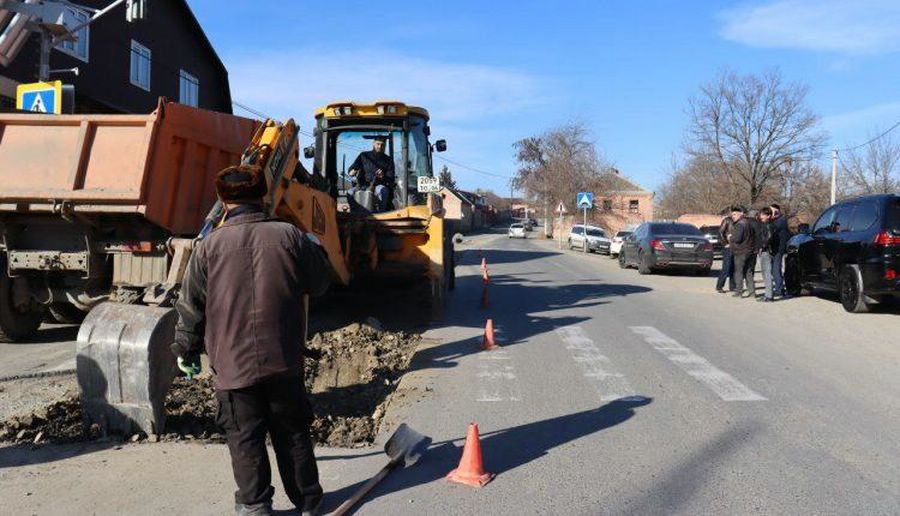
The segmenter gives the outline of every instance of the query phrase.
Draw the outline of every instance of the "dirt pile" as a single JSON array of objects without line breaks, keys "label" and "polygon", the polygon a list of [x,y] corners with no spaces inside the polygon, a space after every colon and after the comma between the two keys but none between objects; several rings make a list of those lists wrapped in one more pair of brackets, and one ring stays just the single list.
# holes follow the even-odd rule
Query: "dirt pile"
[{"label": "dirt pile", "polygon": [[[315,415],[311,428],[314,440],[322,445],[351,447],[366,445],[374,440],[388,398],[407,368],[420,339],[420,335],[382,330],[378,321],[371,320],[364,324],[353,323],[339,330],[316,334],[310,340],[308,347],[318,358],[307,358],[305,384]],[[222,434],[215,422],[217,408],[211,378],[204,377],[191,381],[177,377],[166,399],[167,421],[167,434],[156,436],[140,436],[136,438],[147,441],[166,441],[190,439],[222,442]],[[13,417],[0,423],[0,441],[24,443],[44,442],[63,443],[99,437],[98,428],[83,430],[80,404],[77,396],[67,396],[25,416]]]}]

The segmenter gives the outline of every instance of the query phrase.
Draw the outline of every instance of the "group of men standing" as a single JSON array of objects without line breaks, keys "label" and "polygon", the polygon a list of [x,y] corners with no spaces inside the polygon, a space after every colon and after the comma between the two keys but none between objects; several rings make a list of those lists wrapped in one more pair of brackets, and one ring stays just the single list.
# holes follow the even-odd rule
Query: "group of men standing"
[{"label": "group of men standing", "polygon": [[[728,281],[733,297],[746,298],[755,298],[761,302],[772,302],[777,297],[784,299],[788,297],[783,280],[783,264],[788,241],[791,235],[786,220],[778,204],[772,204],[761,209],[745,211],[741,206],[730,207],[730,214],[723,218],[719,230],[724,247],[722,259],[722,268],[717,281],[716,288],[717,292],[726,293],[725,285]],[[756,297],[755,274],[756,264],[760,265],[764,283],[764,296]]]}]

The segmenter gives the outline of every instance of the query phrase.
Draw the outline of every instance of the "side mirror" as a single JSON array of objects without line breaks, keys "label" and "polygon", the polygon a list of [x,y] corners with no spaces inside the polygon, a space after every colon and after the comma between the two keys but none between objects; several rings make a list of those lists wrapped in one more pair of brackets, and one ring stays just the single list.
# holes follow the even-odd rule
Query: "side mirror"
[{"label": "side mirror", "polygon": [[434,145],[435,151],[438,152],[443,152],[447,150],[447,145],[446,140],[442,139],[441,140],[437,140]]},{"label": "side mirror", "polygon": [[309,146],[308,146],[303,149],[304,157],[307,159],[313,159],[315,156],[315,146],[311,145]]},{"label": "side mirror", "polygon": [[798,225],[797,229],[799,234],[809,234],[810,232],[810,225],[805,223],[802,223]]}]

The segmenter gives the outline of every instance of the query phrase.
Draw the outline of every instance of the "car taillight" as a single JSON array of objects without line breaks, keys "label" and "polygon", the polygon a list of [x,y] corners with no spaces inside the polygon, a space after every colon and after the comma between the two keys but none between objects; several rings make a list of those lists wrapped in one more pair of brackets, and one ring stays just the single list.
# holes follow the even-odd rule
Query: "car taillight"
[{"label": "car taillight", "polygon": [[888,268],[885,273],[884,278],[887,280],[895,280],[897,277],[897,273],[894,269],[890,268]]},{"label": "car taillight", "polygon": [[709,242],[706,242],[703,247],[704,251],[713,251],[713,244]]},{"label": "car taillight", "polygon": [[900,236],[895,236],[889,232],[885,231],[877,234],[874,240],[875,245],[889,246],[900,245]]},{"label": "car taillight", "polygon": [[663,244],[660,240],[652,239],[654,240],[651,240],[650,244],[653,249],[662,251],[666,250],[665,246]]}]

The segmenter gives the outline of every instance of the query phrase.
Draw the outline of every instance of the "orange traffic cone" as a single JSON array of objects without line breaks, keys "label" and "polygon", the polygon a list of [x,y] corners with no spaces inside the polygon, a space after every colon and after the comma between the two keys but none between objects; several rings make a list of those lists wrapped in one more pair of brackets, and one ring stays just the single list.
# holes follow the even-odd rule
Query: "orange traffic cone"
[{"label": "orange traffic cone", "polygon": [[486,285],[490,283],[490,278],[487,269],[485,269],[481,272],[483,272],[483,284]]},{"label": "orange traffic cone", "polygon": [[486,258],[484,257],[482,257],[481,266],[482,271],[486,271],[487,269],[487,265]]},{"label": "orange traffic cone", "polygon": [[495,475],[484,471],[482,455],[478,432],[478,427],[476,423],[470,423],[462,456],[458,467],[450,472],[446,477],[447,480],[475,487],[482,487],[492,480]]},{"label": "orange traffic cone", "polygon": [[480,308],[485,309],[489,307],[489,303],[488,288],[485,286],[482,291],[481,301],[480,304]]},{"label": "orange traffic cone", "polygon": [[492,319],[487,319],[482,345],[482,350],[491,350],[495,349],[499,347],[496,343],[494,333],[494,328]]}]

